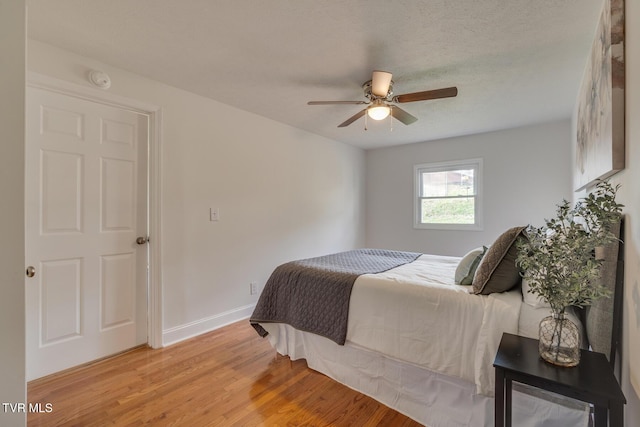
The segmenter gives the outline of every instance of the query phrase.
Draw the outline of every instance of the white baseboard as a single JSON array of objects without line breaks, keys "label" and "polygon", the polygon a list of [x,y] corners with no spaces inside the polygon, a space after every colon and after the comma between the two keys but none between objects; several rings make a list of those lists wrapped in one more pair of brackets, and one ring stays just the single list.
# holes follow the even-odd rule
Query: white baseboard
[{"label": "white baseboard", "polygon": [[164,347],[171,345],[196,336],[222,327],[227,325],[250,317],[255,307],[255,304],[244,306],[206,318],[164,330],[162,333],[162,342]]}]

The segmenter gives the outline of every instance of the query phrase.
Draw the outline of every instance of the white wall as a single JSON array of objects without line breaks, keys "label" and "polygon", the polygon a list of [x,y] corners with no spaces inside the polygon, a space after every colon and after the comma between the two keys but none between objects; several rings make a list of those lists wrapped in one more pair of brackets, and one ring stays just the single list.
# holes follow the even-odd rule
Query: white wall
[{"label": "white wall", "polygon": [[[543,225],[544,218],[552,216],[556,205],[564,198],[571,199],[571,171],[567,166],[571,157],[571,120],[566,120],[529,127],[366,151],[366,246],[408,250],[427,253],[461,256],[474,247],[491,244],[500,233],[513,226],[532,224],[539,226]],[[453,231],[413,229],[413,165],[417,164],[473,158],[483,157],[484,181],[484,231]]]},{"label": "white wall", "polygon": [[625,215],[625,267],[622,346],[622,365],[621,386],[627,400],[625,407],[625,426],[630,427],[640,427],[640,421],[640,346],[640,176],[640,115],[640,1],[626,0],[625,45],[625,76],[626,80],[625,97],[625,136],[626,142],[625,169],[612,177],[611,184],[621,184],[617,199],[621,203],[625,205],[623,211]]},{"label": "white wall", "polygon": [[[25,340],[24,287],[25,283],[24,224],[24,126],[25,36],[26,8],[24,0],[0,0],[0,111],[0,201],[0,237],[0,344],[0,403],[26,403],[25,366]],[[26,424],[26,414],[18,412],[13,413],[3,405],[0,409],[0,426],[22,426]]]},{"label": "white wall", "polygon": [[625,262],[625,292],[623,314],[622,388],[627,400],[625,419],[626,427],[640,427],[640,367],[638,363],[640,359],[640,192],[640,122],[638,118],[640,114],[640,1],[626,0],[626,6],[626,112],[625,116],[626,126],[626,169],[615,176],[613,181],[621,184],[620,195],[620,202],[626,205]]},{"label": "white wall", "polygon": [[[28,67],[30,71],[89,87],[85,74],[92,68],[100,68],[110,75],[112,82],[109,92],[161,107],[163,116],[162,159],[162,281],[165,343],[176,341],[249,315],[258,296],[249,294],[249,283],[256,280],[261,288],[274,267],[291,259],[318,255],[362,246],[364,239],[364,151],[299,130],[145,78],[41,43],[29,41]],[[210,207],[220,209],[220,222],[209,222]]]}]

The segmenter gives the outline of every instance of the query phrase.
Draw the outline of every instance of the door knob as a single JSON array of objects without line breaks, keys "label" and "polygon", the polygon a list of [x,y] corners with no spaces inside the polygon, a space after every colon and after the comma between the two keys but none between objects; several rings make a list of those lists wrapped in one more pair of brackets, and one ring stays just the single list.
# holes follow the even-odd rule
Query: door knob
[{"label": "door knob", "polygon": [[28,266],[26,270],[26,273],[27,277],[31,277],[30,278],[35,276],[35,271],[36,273],[35,267],[31,266]]},{"label": "door knob", "polygon": [[140,236],[136,239],[136,243],[139,245],[142,245],[148,242],[148,238]]}]

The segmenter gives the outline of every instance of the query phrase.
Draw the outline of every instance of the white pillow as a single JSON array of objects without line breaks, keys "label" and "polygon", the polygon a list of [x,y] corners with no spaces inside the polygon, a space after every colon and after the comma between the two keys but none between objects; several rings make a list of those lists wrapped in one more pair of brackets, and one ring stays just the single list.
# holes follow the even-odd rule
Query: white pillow
[{"label": "white pillow", "polygon": [[487,251],[487,247],[483,246],[472,250],[463,256],[456,269],[454,278],[457,285],[471,285],[475,272],[482,258]]},{"label": "white pillow", "polygon": [[535,308],[547,308],[551,305],[540,296],[540,295],[529,292],[530,286],[529,278],[525,275],[522,280],[522,293],[524,302],[529,305]]}]

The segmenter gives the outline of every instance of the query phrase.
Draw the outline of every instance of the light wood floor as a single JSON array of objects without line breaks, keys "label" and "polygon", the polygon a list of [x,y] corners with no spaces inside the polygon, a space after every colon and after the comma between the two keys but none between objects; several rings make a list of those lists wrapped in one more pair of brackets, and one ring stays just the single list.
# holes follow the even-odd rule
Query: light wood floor
[{"label": "light wood floor", "polygon": [[308,368],[304,361],[292,361],[287,357],[277,355],[266,339],[260,338],[246,320],[164,349],[139,348],[124,354],[28,383],[28,402],[52,404],[52,412],[32,413],[28,414],[28,426],[189,426],[415,426],[420,425],[395,411]]}]

